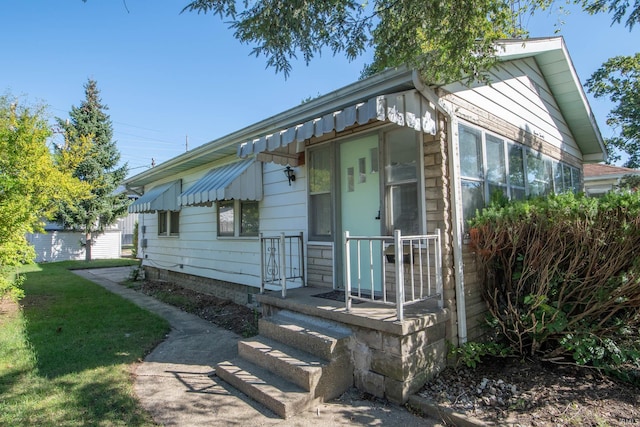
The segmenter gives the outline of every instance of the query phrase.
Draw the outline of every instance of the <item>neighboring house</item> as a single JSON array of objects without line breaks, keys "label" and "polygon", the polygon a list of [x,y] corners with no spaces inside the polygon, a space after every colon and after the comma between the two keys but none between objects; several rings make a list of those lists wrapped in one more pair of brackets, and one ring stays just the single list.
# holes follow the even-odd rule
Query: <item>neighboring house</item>
[{"label": "neighboring house", "polygon": [[[85,260],[85,246],[84,248],[85,237],[84,233],[65,230],[63,226],[55,223],[47,223],[45,226],[45,233],[39,233],[27,234],[27,240],[34,248],[36,252],[36,262],[51,262],[73,260]],[[92,259],[112,259],[121,257],[121,242],[122,234],[120,229],[116,225],[95,238],[92,248]]]},{"label": "neighboring house", "polygon": [[[33,245],[36,252],[36,262],[50,262],[72,260],[85,260],[86,256],[85,247],[85,237],[84,233],[67,230],[63,225],[53,222],[47,222],[44,227],[45,233],[36,233],[27,235],[28,242]],[[117,223],[111,226],[104,232],[95,237],[92,249],[92,259],[114,259],[122,257],[122,246],[132,244],[134,227],[138,217],[138,213],[129,213],[126,217],[120,218]],[[119,193],[126,190],[125,186],[121,186],[115,191]],[[138,196],[130,193],[129,197],[133,202]]]},{"label": "neighboring house", "polygon": [[[122,245],[125,246],[133,244],[133,236],[135,225],[138,220],[138,214],[129,212],[125,217],[119,218],[117,224],[117,228],[121,231],[122,235]],[[132,193],[128,193],[128,197],[131,203],[132,203],[139,197],[138,194]],[[116,193],[121,193],[127,191],[124,185],[121,185],[117,188]]]},{"label": "neighboring house", "polygon": [[640,170],[614,166],[603,164],[586,164],[584,167],[584,190],[587,195],[593,197],[599,197],[616,188],[624,176],[640,176]]},{"label": "neighboring house", "polygon": [[[262,288],[279,291],[256,296],[264,311],[258,338],[240,343],[240,359],[217,366],[218,375],[285,417],[301,406],[287,402],[291,395],[276,387],[256,365],[262,365],[295,383],[302,373],[276,356],[296,346],[328,362],[317,384],[298,384],[306,393],[307,401],[332,398],[351,383],[372,394],[403,402],[446,364],[447,342],[458,345],[481,336],[486,307],[481,297],[475,257],[467,244],[466,221],[497,191],[512,199],[582,188],[582,164],[606,159],[604,144],[562,38],[503,41],[498,48],[499,64],[490,73],[491,84],[433,86],[421,81],[416,71],[400,67],[354,83],[211,142],[128,179],[127,186],[143,194],[129,209],[140,214],[140,256],[148,277],[175,281],[245,304]],[[332,343],[326,351],[311,338],[320,336]],[[339,294],[336,290],[351,289],[340,301],[325,299]],[[311,359],[308,369],[319,364]],[[301,360],[298,353],[288,359]]]}]

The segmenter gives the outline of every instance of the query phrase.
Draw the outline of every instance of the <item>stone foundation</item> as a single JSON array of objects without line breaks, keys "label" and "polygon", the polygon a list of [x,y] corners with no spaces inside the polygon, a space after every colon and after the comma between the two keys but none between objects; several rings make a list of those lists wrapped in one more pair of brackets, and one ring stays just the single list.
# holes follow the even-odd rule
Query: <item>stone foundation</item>
[{"label": "stone foundation", "polygon": [[410,395],[418,391],[425,383],[446,366],[445,323],[440,323],[433,326],[402,336],[376,330],[357,327],[352,327],[354,334],[354,342],[351,349],[354,366],[354,382],[357,388],[378,397],[383,397],[393,402],[401,404],[407,401]]},{"label": "stone foundation", "polygon": [[395,321],[394,309],[384,306],[373,306],[355,305],[353,311],[349,313],[343,308],[344,303],[326,300],[320,300],[309,296],[318,293],[319,289],[303,288],[289,291],[286,300],[274,295],[258,295],[264,317],[268,317],[282,310],[286,310],[320,318],[338,323],[352,331],[349,348],[354,369],[354,384],[358,389],[378,397],[385,398],[395,403],[403,404],[431,378],[447,366],[446,326],[450,316],[449,310],[435,308],[435,302],[431,302],[431,306],[419,309],[419,305],[410,306],[416,310],[416,314],[408,314],[402,322]]}]

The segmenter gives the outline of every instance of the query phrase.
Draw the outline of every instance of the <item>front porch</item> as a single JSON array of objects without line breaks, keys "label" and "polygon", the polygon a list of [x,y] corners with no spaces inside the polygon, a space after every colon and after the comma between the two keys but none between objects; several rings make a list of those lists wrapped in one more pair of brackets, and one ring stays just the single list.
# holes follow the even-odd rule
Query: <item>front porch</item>
[{"label": "front porch", "polygon": [[[261,237],[262,282],[261,293],[255,296],[261,307],[263,316],[260,326],[260,335],[267,334],[272,339],[286,329],[285,335],[294,330],[304,335],[325,335],[324,329],[315,330],[315,325],[332,330],[339,330],[345,353],[339,356],[332,355],[349,361],[341,375],[349,378],[348,384],[378,397],[383,397],[397,403],[403,403],[429,379],[445,367],[447,347],[445,339],[451,311],[443,307],[441,255],[439,229],[432,235],[403,236],[398,230],[393,236],[355,236],[345,233],[345,290],[320,286],[306,286],[304,263],[305,254],[302,234]],[[282,341],[290,346],[294,343],[298,350],[313,352],[308,341],[285,336]],[[288,281],[301,279],[303,286],[288,288]]]},{"label": "front porch", "polygon": [[347,330],[351,333],[347,345],[353,384],[357,388],[378,397],[383,397],[397,403],[403,403],[429,379],[445,367],[447,350],[445,328],[450,315],[449,310],[438,307],[437,300],[426,300],[406,307],[404,320],[398,322],[395,307],[366,302],[353,303],[350,312],[346,309],[344,300],[333,300],[316,296],[327,292],[326,288],[305,287],[288,290],[287,298],[283,299],[278,292],[269,292],[256,296],[262,308],[264,320],[282,313],[296,313]]}]

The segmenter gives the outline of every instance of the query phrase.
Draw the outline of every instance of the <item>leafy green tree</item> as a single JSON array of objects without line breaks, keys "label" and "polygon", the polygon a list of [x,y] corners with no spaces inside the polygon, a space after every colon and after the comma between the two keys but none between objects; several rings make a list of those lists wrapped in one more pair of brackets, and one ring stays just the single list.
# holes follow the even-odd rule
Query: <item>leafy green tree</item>
[{"label": "leafy green tree", "polygon": [[[343,54],[351,61],[373,46],[375,50],[374,60],[363,73],[370,74],[392,66],[408,64],[421,70],[426,81],[443,82],[465,78],[483,78],[483,73],[493,65],[495,51],[494,42],[500,38],[525,36],[526,32],[519,23],[523,15],[557,6],[555,0],[529,0],[518,2],[511,0],[478,0],[471,2],[463,0],[436,1],[432,0],[376,0],[370,3],[351,0],[310,1],[306,0],[266,0],[258,2],[231,0],[195,0],[188,3],[183,12],[211,13],[230,23],[230,27],[238,41],[253,45],[252,54],[266,57],[267,65],[287,76],[291,70],[291,61],[301,56],[307,64],[326,48],[334,54]],[[624,22],[630,30],[640,19],[640,3],[636,1],[632,7],[627,0],[567,0],[579,5],[588,13],[612,13],[614,22]]]},{"label": "leafy green tree", "polygon": [[29,108],[10,101],[8,96],[1,96],[0,101],[0,297],[8,294],[14,297],[20,297],[19,278],[14,278],[9,273],[8,267],[14,267],[34,260],[35,254],[33,248],[26,239],[26,234],[42,230],[42,220],[51,217],[56,204],[85,197],[87,189],[84,185],[57,167],[56,163],[47,146],[47,139],[51,134],[45,118],[45,110],[41,107]]},{"label": "leafy green tree", "polygon": [[272,0],[251,3],[232,0],[197,0],[190,3],[182,10],[216,14],[229,21],[235,37],[242,42],[255,45],[251,54],[266,56],[267,65],[287,76],[291,70],[291,60],[301,55],[307,63],[325,49],[331,50],[334,55],[344,53],[349,60],[355,59],[373,44],[376,49],[376,60],[365,72],[370,73],[403,63],[418,66],[433,80],[450,80],[465,76],[476,76],[493,63],[494,40],[519,34],[513,18],[516,13],[510,2],[491,0],[466,1],[378,0],[369,5],[353,0],[309,1],[294,0],[290,1]]},{"label": "leafy green tree", "polygon": [[616,188],[622,190],[636,191],[640,190],[640,175],[633,175],[629,174],[622,177],[619,183]]},{"label": "leafy green tree", "polygon": [[623,154],[626,158],[625,167],[640,169],[640,52],[632,56],[617,56],[606,61],[586,82],[587,89],[596,97],[607,97],[616,104],[607,117],[607,124],[620,130],[618,136],[605,140],[610,152],[609,162],[614,162],[621,159]]},{"label": "leafy green tree", "polygon": [[62,166],[72,169],[72,175],[89,186],[91,190],[91,197],[71,202],[66,201],[60,204],[55,219],[66,227],[84,233],[86,244],[86,259],[91,260],[91,248],[94,238],[116,222],[118,218],[126,214],[129,201],[125,193],[116,194],[115,191],[127,175],[127,165],[118,166],[120,155],[113,137],[111,118],[104,112],[109,108],[102,103],[96,81],[89,79],[85,86],[85,98],[79,107],[72,106],[69,120],[57,119],[58,124],[63,131],[65,144],[56,146],[56,155],[60,158],[74,159],[80,155],[80,159],[72,160],[72,164],[60,162]]}]

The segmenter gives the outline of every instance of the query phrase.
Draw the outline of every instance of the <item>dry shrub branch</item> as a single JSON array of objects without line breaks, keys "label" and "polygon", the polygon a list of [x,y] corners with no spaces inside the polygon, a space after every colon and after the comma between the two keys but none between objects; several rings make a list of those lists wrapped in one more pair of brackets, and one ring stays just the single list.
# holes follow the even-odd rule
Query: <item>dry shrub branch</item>
[{"label": "dry shrub branch", "polygon": [[623,192],[609,195],[601,199],[588,198],[567,193],[543,199],[516,202],[487,208],[472,221],[471,240],[484,271],[484,294],[497,328],[519,354],[538,354],[552,361],[570,354],[576,362],[606,368],[638,368],[640,360],[640,345],[638,334],[640,323],[640,193]]}]

